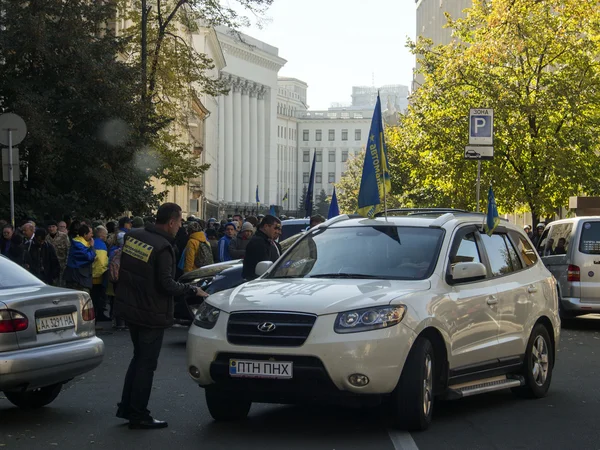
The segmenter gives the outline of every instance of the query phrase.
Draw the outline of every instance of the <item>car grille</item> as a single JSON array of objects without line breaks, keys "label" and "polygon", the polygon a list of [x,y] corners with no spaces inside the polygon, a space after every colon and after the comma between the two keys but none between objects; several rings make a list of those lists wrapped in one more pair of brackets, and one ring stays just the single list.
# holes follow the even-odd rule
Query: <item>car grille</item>
[{"label": "car grille", "polygon": [[[303,345],[309,335],[316,320],[316,315],[298,313],[270,312],[242,312],[231,314],[228,322],[227,333],[228,341],[232,344],[236,345],[259,346],[288,347],[298,347]],[[259,327],[264,324],[273,324],[274,328],[270,331],[260,331]]]}]

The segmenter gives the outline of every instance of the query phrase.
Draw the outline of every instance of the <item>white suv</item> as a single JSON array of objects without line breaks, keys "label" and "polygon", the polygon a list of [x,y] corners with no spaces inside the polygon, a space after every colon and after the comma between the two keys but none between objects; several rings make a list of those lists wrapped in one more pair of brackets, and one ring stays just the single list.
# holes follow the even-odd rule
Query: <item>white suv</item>
[{"label": "white suv", "polygon": [[483,215],[455,211],[442,214],[419,211],[400,217],[361,219],[338,216],[311,230],[274,263],[262,262],[257,266],[258,279],[209,297],[199,310],[190,329],[187,348],[188,370],[195,382],[205,388],[208,409],[215,420],[231,420],[246,417],[252,402],[280,403],[346,401],[370,405],[385,401],[390,407],[390,417],[397,426],[410,430],[425,430],[431,421],[434,397],[457,398],[507,388],[528,397],[543,397],[549,389],[560,331],[556,283],[519,227],[502,222],[491,237],[482,232]]}]

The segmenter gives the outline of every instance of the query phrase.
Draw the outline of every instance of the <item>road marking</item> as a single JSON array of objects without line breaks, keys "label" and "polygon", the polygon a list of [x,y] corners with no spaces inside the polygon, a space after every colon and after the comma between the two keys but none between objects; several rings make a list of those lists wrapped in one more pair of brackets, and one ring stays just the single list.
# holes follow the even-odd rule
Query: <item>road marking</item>
[{"label": "road marking", "polygon": [[392,430],[388,430],[388,433],[393,445],[396,450],[418,450],[418,447],[412,437],[410,433]]}]

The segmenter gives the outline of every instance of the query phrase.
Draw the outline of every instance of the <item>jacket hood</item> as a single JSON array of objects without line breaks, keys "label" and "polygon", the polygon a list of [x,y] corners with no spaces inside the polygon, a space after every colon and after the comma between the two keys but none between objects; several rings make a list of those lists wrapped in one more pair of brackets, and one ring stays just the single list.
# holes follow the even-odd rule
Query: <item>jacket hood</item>
[{"label": "jacket hood", "polygon": [[396,280],[319,279],[300,278],[296,279],[260,279],[246,283],[236,288],[220,292],[212,295],[207,299],[208,303],[226,312],[255,310],[270,311],[290,311],[310,313],[321,315],[343,312],[354,309],[385,305],[416,292],[429,290],[432,286],[429,280],[410,281]]},{"label": "jacket hood", "polygon": [[75,242],[81,243],[83,246],[87,248],[90,247],[90,243],[83,238],[84,237],[78,236],[73,239],[74,243]]},{"label": "jacket hood", "polygon": [[198,241],[202,243],[208,243],[208,242],[204,233],[205,232],[200,231],[199,232],[195,232],[190,235],[190,239],[193,239]]}]

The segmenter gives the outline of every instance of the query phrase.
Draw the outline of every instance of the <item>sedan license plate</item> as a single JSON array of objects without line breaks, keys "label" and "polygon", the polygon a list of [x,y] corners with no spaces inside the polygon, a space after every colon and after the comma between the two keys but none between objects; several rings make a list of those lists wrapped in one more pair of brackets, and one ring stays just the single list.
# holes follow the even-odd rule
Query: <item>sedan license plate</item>
[{"label": "sedan license plate", "polygon": [[293,376],[293,362],[271,361],[261,361],[239,360],[230,359],[229,373],[231,377],[263,378],[286,379],[291,379]]},{"label": "sedan license plate", "polygon": [[40,333],[59,330],[63,329],[74,328],[75,324],[73,319],[72,314],[64,314],[66,315],[61,315],[49,317],[37,318],[36,319],[37,332]]}]

